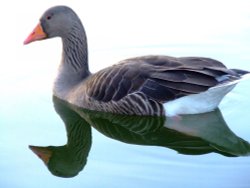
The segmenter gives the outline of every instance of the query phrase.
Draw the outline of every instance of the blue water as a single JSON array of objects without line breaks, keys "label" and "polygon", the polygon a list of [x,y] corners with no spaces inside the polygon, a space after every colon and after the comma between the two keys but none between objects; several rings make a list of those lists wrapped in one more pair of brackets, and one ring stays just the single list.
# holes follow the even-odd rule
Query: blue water
[{"label": "blue water", "polygon": [[[248,140],[250,141],[249,111],[250,100],[249,96],[250,80],[246,80],[239,84],[223,101],[220,106],[220,110],[206,116],[186,117],[176,127],[174,123],[168,122],[169,127],[163,127],[160,120],[151,120],[153,124],[147,124],[148,120],[141,124],[139,120],[127,120],[127,124],[120,118],[96,113],[92,114],[63,104],[62,111],[70,111],[65,114],[78,114],[79,121],[86,127],[85,131],[75,134],[83,139],[87,138],[86,142],[89,147],[84,152],[88,161],[81,167],[78,174],[70,178],[64,178],[53,175],[41,160],[29,149],[28,145],[39,146],[62,146],[66,144],[68,139],[64,123],[53,107],[60,105],[59,101],[53,103],[51,89],[52,78],[46,76],[46,72],[50,68],[40,65],[41,71],[38,67],[10,78],[6,76],[0,83],[4,89],[0,94],[0,127],[1,131],[0,142],[1,153],[0,158],[0,187],[11,188],[56,187],[62,188],[67,187],[150,187],[233,187],[250,187],[249,175],[250,171],[250,157],[246,156],[249,152]],[[214,48],[207,46],[203,48],[197,47],[190,52],[188,47],[181,48],[170,46],[158,46],[151,48],[139,48],[136,53],[129,50],[113,51],[106,54],[120,53],[122,57],[128,55],[147,54],[151,51],[161,54],[183,56],[190,54],[195,55],[209,56],[220,60],[230,67],[236,67],[250,70],[250,65],[246,63],[250,58],[244,47],[243,53],[233,54],[224,50],[219,51],[220,47]],[[70,165],[64,168],[59,165],[58,169],[65,173],[69,172]],[[143,127],[144,124],[152,127],[149,129]],[[96,52],[95,54],[105,54],[105,52]],[[66,162],[72,165],[74,160]],[[71,126],[80,124],[72,122]],[[58,161],[64,157],[60,156]]]}]

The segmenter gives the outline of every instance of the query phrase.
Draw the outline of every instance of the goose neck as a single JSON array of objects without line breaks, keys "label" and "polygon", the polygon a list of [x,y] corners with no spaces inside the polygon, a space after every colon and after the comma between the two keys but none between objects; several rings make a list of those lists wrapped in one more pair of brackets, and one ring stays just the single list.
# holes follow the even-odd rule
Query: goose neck
[{"label": "goose neck", "polygon": [[90,74],[88,67],[88,58],[87,41],[84,29],[82,26],[80,26],[72,28],[72,32],[65,37],[62,37],[63,50],[62,59],[58,70],[58,74],[54,84],[54,94],[58,97],[65,100],[70,91],[78,84],[87,78]]}]

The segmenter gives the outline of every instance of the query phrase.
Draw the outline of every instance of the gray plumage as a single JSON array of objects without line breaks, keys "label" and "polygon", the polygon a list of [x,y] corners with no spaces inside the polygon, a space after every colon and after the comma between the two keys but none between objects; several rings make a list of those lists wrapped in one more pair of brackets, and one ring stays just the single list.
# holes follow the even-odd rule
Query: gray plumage
[{"label": "gray plumage", "polygon": [[[186,57],[178,58],[166,56],[146,56],[133,58],[124,60],[117,64],[102,70],[94,74],[90,74],[88,66],[88,58],[87,41],[83,25],[74,11],[68,7],[64,6],[57,6],[51,8],[44,13],[40,20],[43,30],[49,38],[58,36],[62,38],[63,48],[63,52],[62,61],[59,68],[59,72],[54,85],[54,94],[60,98],[78,106],[94,110],[123,114],[152,115],[165,115],[164,103],[184,97],[202,93],[212,88],[237,82],[244,75],[248,73],[247,71],[232,69],[227,69],[221,62],[209,58],[199,57]],[[221,99],[227,92],[224,93],[215,103],[215,108]]]}]

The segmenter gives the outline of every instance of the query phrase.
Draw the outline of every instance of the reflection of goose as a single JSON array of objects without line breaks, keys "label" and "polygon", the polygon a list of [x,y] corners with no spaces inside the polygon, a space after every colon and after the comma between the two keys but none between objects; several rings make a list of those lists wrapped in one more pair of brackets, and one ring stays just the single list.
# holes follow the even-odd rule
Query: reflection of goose
[{"label": "reflection of goose", "polygon": [[88,121],[91,125],[93,127],[103,134],[114,139],[133,144],[163,146],[173,149],[183,154],[203,154],[212,152],[216,152],[228,156],[237,156],[248,155],[250,151],[250,146],[248,142],[237,136],[230,130],[223,118],[219,108],[214,111],[202,114],[188,115],[182,116],[178,121],[174,118],[156,117],[149,116],[145,117],[137,116],[130,116],[116,115],[104,113],[88,112],[84,109],[77,112]]},{"label": "reflection of goose", "polygon": [[31,146],[31,148],[45,163],[53,174],[62,177],[71,177],[77,175],[80,170],[82,170],[87,160],[88,153],[91,145],[91,130],[90,125],[96,129],[101,133],[109,137],[126,143],[142,145],[150,145],[166,147],[177,151],[182,154],[188,154],[192,155],[203,154],[214,152],[227,156],[237,156],[248,155],[250,151],[250,147],[249,143],[234,134],[227,126],[219,110],[213,112],[196,115],[190,115],[182,116],[182,119],[178,121],[172,120],[171,118],[146,116],[128,116],[97,112],[85,110],[71,105],[54,96],[54,105],[57,112],[65,123],[68,137],[68,143],[64,146],[54,147],[56,146],[43,147]]},{"label": "reflection of goose", "polygon": [[243,76],[248,73],[247,71],[228,69],[220,62],[209,58],[195,57],[187,57],[177,58],[165,56],[146,56],[128,59],[116,65],[102,70],[93,75],[89,72],[88,65],[88,59],[87,40],[83,26],[79,18],[73,10],[65,6],[58,6],[48,9],[42,16],[39,23],[35,29],[24,42],[26,44],[37,40],[41,40],[46,38],[61,37],[63,45],[63,55],[58,74],[54,87],[54,95],[75,105],[93,110],[123,114],[150,115],[163,115],[172,116],[180,114],[196,114],[211,111],[216,108],[224,96],[233,89],[236,83],[240,81]]},{"label": "reflection of goose", "polygon": [[181,121],[176,121],[170,118],[169,118],[165,124],[166,127],[177,131],[187,135],[201,138],[205,141],[211,146],[217,150],[235,156],[250,155],[250,146],[248,142],[237,136],[230,130],[225,121],[219,109],[214,110],[216,111],[201,114],[189,115],[182,116]]},{"label": "reflection of goose", "polygon": [[64,121],[67,133],[67,138],[68,140],[66,145],[62,146],[52,146],[44,147],[30,146],[30,149],[40,157],[48,167],[52,174],[62,177],[72,177],[78,174],[82,170],[85,165],[87,161],[87,157],[91,146],[91,128],[87,122],[76,113],[66,106],[65,106],[57,100],[54,100],[54,105],[55,109],[60,116],[63,121]]}]

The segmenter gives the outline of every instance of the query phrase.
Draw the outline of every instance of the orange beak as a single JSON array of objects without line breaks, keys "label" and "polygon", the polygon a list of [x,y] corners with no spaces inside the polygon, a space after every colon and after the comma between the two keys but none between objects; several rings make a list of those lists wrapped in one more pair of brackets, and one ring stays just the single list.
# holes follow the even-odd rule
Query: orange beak
[{"label": "orange beak", "polygon": [[40,40],[47,38],[47,34],[43,31],[41,24],[39,23],[34,29],[30,35],[28,36],[24,42],[24,45],[28,44],[35,41]]},{"label": "orange beak", "polygon": [[41,159],[42,159],[45,164],[48,165],[48,163],[52,155],[52,151],[45,147],[29,146],[30,149]]}]

